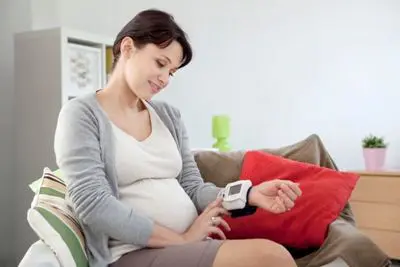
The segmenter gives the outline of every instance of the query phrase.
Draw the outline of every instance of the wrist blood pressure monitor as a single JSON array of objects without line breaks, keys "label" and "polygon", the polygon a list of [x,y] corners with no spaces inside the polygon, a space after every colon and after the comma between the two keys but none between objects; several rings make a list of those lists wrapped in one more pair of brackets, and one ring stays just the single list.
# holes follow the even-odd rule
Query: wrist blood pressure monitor
[{"label": "wrist blood pressure monitor", "polygon": [[226,187],[219,192],[218,197],[221,197],[223,200],[222,205],[227,211],[244,209],[247,205],[248,199],[248,195],[249,191],[252,186],[252,182],[249,180],[242,180],[233,182],[226,185]]}]

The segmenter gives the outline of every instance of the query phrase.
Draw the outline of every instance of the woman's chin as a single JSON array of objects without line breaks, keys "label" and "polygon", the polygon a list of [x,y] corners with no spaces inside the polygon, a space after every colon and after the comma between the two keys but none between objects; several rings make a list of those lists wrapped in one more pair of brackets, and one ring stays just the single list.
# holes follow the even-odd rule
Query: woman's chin
[{"label": "woman's chin", "polygon": [[147,101],[151,100],[154,96],[153,94],[142,94],[144,95],[138,97],[141,99]]}]

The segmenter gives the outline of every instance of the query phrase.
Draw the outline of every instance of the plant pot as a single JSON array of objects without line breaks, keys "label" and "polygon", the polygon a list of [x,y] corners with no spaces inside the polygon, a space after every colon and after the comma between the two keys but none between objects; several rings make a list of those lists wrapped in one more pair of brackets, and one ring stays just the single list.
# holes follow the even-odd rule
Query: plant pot
[{"label": "plant pot", "polygon": [[363,151],[364,160],[365,164],[366,170],[373,171],[378,171],[383,169],[385,164],[386,156],[386,148],[364,148]]}]

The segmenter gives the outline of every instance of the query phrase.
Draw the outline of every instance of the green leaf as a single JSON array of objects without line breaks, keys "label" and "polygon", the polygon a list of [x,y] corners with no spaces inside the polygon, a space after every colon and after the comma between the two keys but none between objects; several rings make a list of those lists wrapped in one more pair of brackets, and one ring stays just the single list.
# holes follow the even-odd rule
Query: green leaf
[{"label": "green leaf", "polygon": [[375,135],[371,134],[367,135],[369,136],[364,137],[363,141],[362,139],[362,144],[363,148],[386,148],[388,145],[385,141],[384,137],[379,137]]}]

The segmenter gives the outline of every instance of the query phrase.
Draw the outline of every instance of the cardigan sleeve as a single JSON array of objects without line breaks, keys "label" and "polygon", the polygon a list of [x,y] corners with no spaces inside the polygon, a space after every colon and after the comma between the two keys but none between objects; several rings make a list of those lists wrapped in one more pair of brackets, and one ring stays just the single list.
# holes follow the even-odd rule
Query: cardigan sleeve
[{"label": "cardigan sleeve", "polygon": [[109,183],[106,176],[104,163],[101,156],[101,150],[98,121],[93,113],[85,104],[76,100],[72,100],[62,107],[60,112],[55,133],[54,148],[57,163],[67,183],[67,193],[73,209],[80,222],[89,226],[95,232],[99,232],[107,235],[114,239],[138,245],[146,245],[152,233],[154,224],[152,220],[140,214],[132,208],[125,205],[118,200],[113,194]]},{"label": "cardigan sleeve", "polygon": [[203,211],[207,206],[209,204],[216,199],[218,194],[222,189],[211,183],[205,182],[201,175],[189,145],[189,139],[186,128],[182,119],[179,111],[176,109],[176,117],[174,122],[176,126],[179,141],[180,145],[180,149],[182,157],[183,166],[181,175],[180,179],[180,183],[183,188],[190,197],[195,205],[198,211],[199,212]]}]

